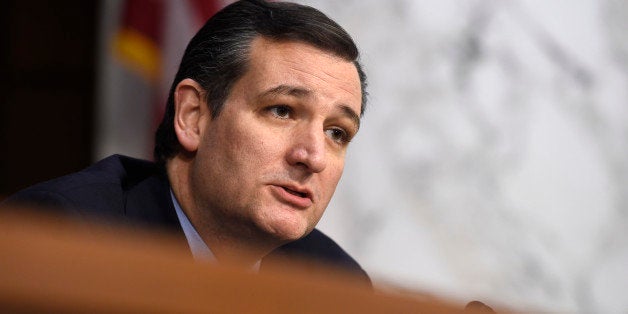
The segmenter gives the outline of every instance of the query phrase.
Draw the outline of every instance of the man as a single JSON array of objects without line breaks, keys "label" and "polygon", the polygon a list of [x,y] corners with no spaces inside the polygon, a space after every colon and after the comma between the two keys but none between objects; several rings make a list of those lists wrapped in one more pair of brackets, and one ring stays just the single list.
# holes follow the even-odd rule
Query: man
[{"label": "man", "polygon": [[368,277],[356,262],[329,238],[314,228],[328,204],[342,173],[348,144],[358,131],[365,104],[365,76],[358,61],[358,51],[350,36],[338,25],[320,12],[310,7],[288,3],[271,3],[251,0],[237,2],[225,8],[210,19],[189,43],[170,91],[165,115],[156,135],[155,164],[122,156],[112,156],[78,173],[40,184],[17,193],[8,201],[53,205],[75,215],[103,217],[135,225],[165,228],[184,235],[196,259],[213,259],[255,269],[274,256],[299,256],[343,267],[368,281]]}]

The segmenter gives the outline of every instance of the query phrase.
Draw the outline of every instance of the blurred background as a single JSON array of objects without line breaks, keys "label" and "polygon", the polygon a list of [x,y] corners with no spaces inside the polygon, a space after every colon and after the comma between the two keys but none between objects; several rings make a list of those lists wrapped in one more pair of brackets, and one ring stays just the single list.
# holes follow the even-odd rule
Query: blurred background
[{"label": "blurred background", "polygon": [[[300,2],[319,8],[346,28],[359,45],[370,83],[368,108],[359,134],[351,145],[343,178],[320,226],[360,262],[381,290],[407,289],[465,301],[477,299],[493,304],[528,310],[583,312],[628,312],[628,207],[628,2],[608,0],[547,1],[449,0],[336,1],[309,0]],[[81,169],[106,155],[118,153],[150,159],[154,130],[184,46],[205,19],[226,2],[197,0],[25,1],[10,0],[0,10],[0,104],[0,195],[6,196],[33,183]]]}]

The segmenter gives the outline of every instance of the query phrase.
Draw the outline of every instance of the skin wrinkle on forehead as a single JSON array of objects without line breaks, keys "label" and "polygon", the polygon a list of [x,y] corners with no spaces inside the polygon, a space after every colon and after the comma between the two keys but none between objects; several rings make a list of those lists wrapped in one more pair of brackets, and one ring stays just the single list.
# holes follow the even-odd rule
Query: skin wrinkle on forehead
[{"label": "skin wrinkle on forehead", "polygon": [[[324,70],[321,70],[322,73],[326,75],[326,77],[325,77],[321,75],[300,69],[297,67],[290,67],[291,69],[301,73],[307,74],[317,78],[329,84],[332,84],[328,78],[330,78],[333,80],[338,82],[337,86],[348,93],[352,95],[355,95],[354,91],[345,84],[343,84],[343,80],[340,79],[331,74]],[[298,63],[285,60],[281,60],[284,62],[299,65],[301,65]],[[345,61],[341,59],[340,59],[338,60]],[[356,70],[356,75],[357,73],[357,68]],[[333,57],[336,58],[338,57]]]},{"label": "skin wrinkle on forehead", "polygon": [[[328,84],[336,86],[353,96],[360,95],[362,94],[362,88],[359,84],[357,91],[347,85],[345,80],[336,77],[330,73],[325,69],[318,69],[326,76],[323,76],[317,73],[313,73],[302,69],[303,67],[307,67],[307,62],[305,66],[302,60],[293,60],[288,56],[295,50],[292,48],[286,48],[286,57],[282,57],[275,62],[284,62],[289,65],[289,68],[295,71],[313,76]],[[329,60],[333,60],[334,64],[352,63],[351,61],[342,58],[332,53],[318,49],[318,48],[306,45],[308,50],[314,51],[319,55]],[[268,47],[272,45],[280,45],[284,46],[290,44],[290,42],[278,42],[266,39],[262,37],[254,40],[252,46],[256,45],[261,46],[259,51],[264,51]],[[360,82],[357,68],[352,64],[352,66],[358,82]],[[253,60],[252,55],[250,60]],[[336,81],[333,83],[330,81]]]}]

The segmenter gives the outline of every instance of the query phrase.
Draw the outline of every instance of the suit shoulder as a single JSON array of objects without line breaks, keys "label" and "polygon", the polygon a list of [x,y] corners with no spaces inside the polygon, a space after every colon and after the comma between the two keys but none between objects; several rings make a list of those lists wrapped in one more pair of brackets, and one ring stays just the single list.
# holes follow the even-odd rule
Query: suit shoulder
[{"label": "suit shoulder", "polygon": [[332,239],[316,228],[311,233],[299,240],[284,245],[271,253],[271,256],[304,259],[308,261],[312,261],[345,270],[358,276],[370,285],[370,278],[355,259],[354,259]]},{"label": "suit shoulder", "polygon": [[309,234],[300,240],[289,243],[284,246],[284,249],[302,253],[303,254],[315,256],[321,260],[344,264],[351,267],[360,267],[356,261],[343,249],[333,240],[325,234],[317,229],[315,229]]},{"label": "suit shoulder", "polygon": [[154,172],[154,165],[149,162],[118,155],[112,155],[78,172],[67,175],[34,185],[18,192],[7,199],[5,204],[51,207],[68,211],[89,214],[88,212],[113,213],[123,208],[123,197],[125,188],[139,181],[142,176]]}]

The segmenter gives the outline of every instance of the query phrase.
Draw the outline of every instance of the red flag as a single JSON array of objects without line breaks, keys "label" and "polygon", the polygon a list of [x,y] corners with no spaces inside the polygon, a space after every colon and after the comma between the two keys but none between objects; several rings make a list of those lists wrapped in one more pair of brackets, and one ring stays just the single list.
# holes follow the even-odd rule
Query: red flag
[{"label": "red flag", "polygon": [[162,59],[160,54],[163,32],[164,6],[163,0],[126,0],[124,3],[122,23],[114,39],[114,52],[116,56],[125,66],[130,68],[149,81],[154,81],[160,79]]},{"label": "red flag", "polygon": [[101,55],[99,91],[95,138],[95,157],[100,158],[115,153],[119,153],[147,159],[151,159],[154,139],[154,131],[163,114],[168,92],[186,45],[203,23],[229,1],[213,0],[191,0],[179,1],[157,0],[124,0],[119,7],[109,1],[104,2],[102,35],[103,39],[103,51]]}]

